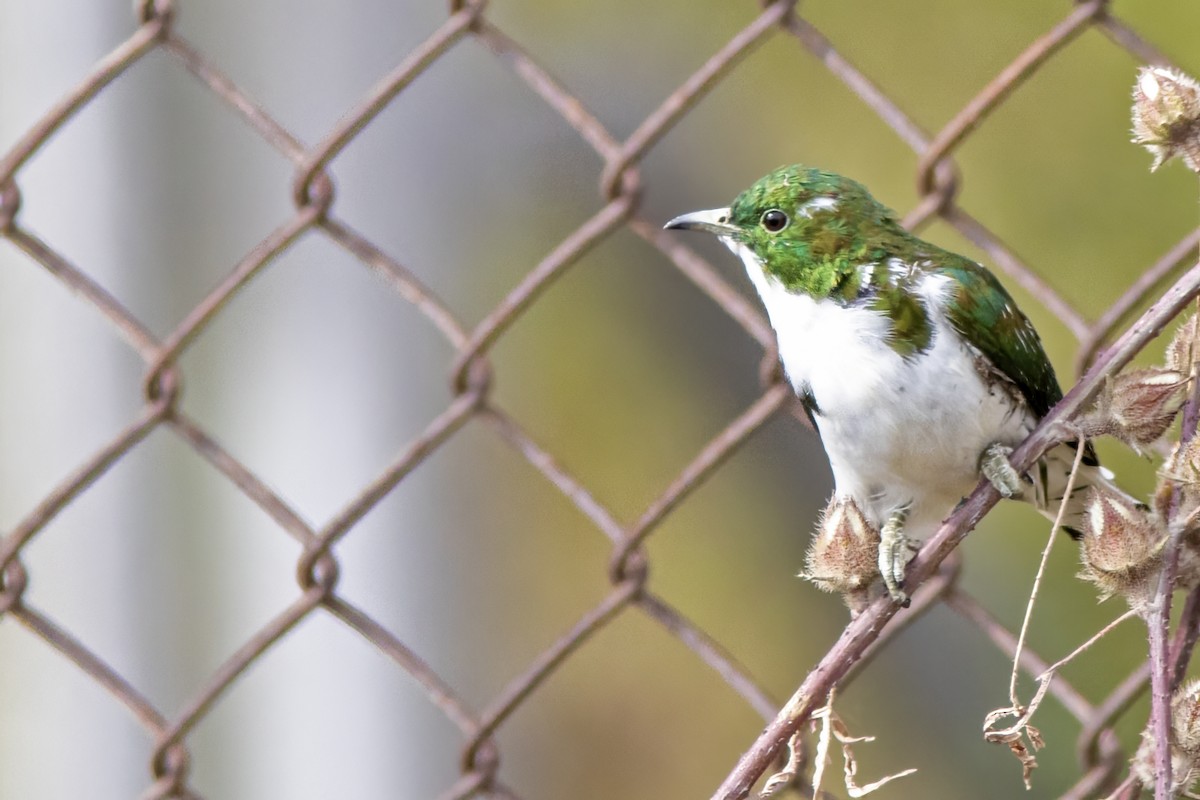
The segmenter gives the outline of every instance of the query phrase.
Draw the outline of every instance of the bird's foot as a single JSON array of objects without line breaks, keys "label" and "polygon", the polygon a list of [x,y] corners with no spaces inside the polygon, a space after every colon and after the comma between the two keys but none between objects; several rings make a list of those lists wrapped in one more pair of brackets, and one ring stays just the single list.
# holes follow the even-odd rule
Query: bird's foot
[{"label": "bird's foot", "polygon": [[1013,449],[999,443],[992,443],[984,451],[980,460],[980,469],[983,475],[1004,498],[1012,498],[1021,496],[1024,491],[1022,477],[1012,466],[1008,458]]},{"label": "bird's foot", "polygon": [[914,549],[904,531],[904,524],[907,514],[907,509],[901,509],[893,512],[880,531],[879,560],[879,569],[889,594],[894,601],[904,607],[909,607],[911,600],[903,590],[906,567]]}]

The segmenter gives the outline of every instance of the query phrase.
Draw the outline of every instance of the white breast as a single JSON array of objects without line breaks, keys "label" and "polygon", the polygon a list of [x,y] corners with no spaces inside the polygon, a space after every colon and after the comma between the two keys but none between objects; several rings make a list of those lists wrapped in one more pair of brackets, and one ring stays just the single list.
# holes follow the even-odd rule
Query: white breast
[{"label": "white breast", "polygon": [[743,261],[763,301],[778,338],[780,357],[790,381],[798,392],[808,391],[818,405],[817,426],[830,461],[838,495],[853,496],[875,524],[881,524],[894,509],[910,504],[909,530],[920,537],[919,527],[933,527],[977,481],[979,454],[994,441],[1017,445],[1035,422],[1005,387],[984,385],[976,365],[977,355],[956,336],[936,332],[950,330],[940,308],[947,277],[928,275],[920,287],[933,316],[935,335],[930,349],[907,361],[888,345],[889,319],[863,306],[847,307],[785,290],[778,280],[764,273],[753,253],[734,243],[726,242]]}]

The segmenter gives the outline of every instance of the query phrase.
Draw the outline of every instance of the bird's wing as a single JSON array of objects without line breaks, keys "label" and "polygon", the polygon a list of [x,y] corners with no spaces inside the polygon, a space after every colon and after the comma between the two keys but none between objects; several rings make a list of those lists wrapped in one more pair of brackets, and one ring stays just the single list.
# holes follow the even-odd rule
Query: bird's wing
[{"label": "bird's wing", "polygon": [[[960,256],[954,256],[940,272],[951,278],[951,290],[945,306],[945,312],[950,323],[990,363],[993,375],[1006,379],[1018,390],[1039,420],[1064,396],[1051,364],[1045,352],[1038,333],[997,279],[983,267]],[[1082,463],[1089,466],[1098,466],[1099,462],[1092,443],[1087,441]]]},{"label": "bird's wing", "polygon": [[994,368],[1017,388],[1039,420],[1062,398],[1062,392],[1053,369],[1035,329],[996,278],[984,268],[962,257],[954,257],[939,271],[951,278],[945,310],[949,323],[991,363]]}]

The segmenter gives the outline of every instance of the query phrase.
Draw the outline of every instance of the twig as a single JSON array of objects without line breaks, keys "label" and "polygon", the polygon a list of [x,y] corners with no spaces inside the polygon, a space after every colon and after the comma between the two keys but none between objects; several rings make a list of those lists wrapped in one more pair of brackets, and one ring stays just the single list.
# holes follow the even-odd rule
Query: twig
[{"label": "twig", "polygon": [[[1173,595],[1176,582],[1180,545],[1187,526],[1184,521],[1175,519],[1181,494],[1178,486],[1173,486],[1169,505],[1168,538],[1163,551],[1163,565],[1147,619],[1151,667],[1151,711],[1150,726],[1158,743],[1155,752],[1155,800],[1172,800],[1171,724],[1171,700],[1173,689],[1177,686],[1176,675],[1182,675],[1187,665],[1169,659],[1169,628]],[[1200,413],[1200,382],[1193,381],[1192,389],[1181,415],[1180,447],[1184,447],[1194,438]],[[1181,645],[1177,657],[1190,653],[1190,649]],[[1191,372],[1195,375],[1195,364]]]},{"label": "twig", "polygon": [[1170,753],[1172,740],[1170,706],[1172,679],[1175,671],[1168,663],[1167,646],[1172,595],[1178,561],[1179,546],[1183,526],[1173,525],[1163,552],[1163,564],[1155,594],[1150,604],[1147,620],[1151,666],[1151,714],[1150,725],[1156,741],[1155,762],[1156,781],[1155,800],[1171,800],[1172,768]]},{"label": "twig", "polygon": [[1072,494],[1085,449],[1086,441],[1081,434],[1076,443],[1076,453],[1061,502],[1037,570],[1016,645],[1010,680],[1009,697],[1013,707],[1017,708],[1019,704],[1016,694],[1020,670],[1020,658],[1024,647],[1033,611],[1050,553],[1062,523],[1066,508]]},{"label": "twig", "polygon": [[[1068,654],[1050,666],[1036,678],[1038,687],[1028,706],[1022,707],[1014,698],[1011,707],[998,709],[989,713],[984,722],[984,736],[987,741],[1007,744],[1014,749],[1025,768],[1023,777],[1027,789],[1031,788],[1030,773],[1037,764],[1030,751],[1041,746],[1040,734],[1029,723],[1039,708],[1058,671],[1088,649],[1122,623],[1139,615],[1139,610],[1130,609],[1108,623],[1099,631]],[[1007,716],[1017,716],[1016,722],[1004,729],[993,729],[993,724]],[[1029,738],[1032,748],[1017,745],[1023,734]]]},{"label": "twig", "polygon": [[1170,661],[1174,669],[1171,685],[1172,694],[1181,685],[1184,678],[1200,633],[1200,586],[1196,586],[1189,594],[1186,600],[1177,629],[1175,641],[1171,649]]}]

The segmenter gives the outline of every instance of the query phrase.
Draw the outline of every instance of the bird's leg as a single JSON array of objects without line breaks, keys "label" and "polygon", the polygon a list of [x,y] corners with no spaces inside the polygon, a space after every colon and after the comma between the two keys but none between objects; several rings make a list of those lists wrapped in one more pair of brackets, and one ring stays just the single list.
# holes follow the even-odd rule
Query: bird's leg
[{"label": "bird's leg", "polygon": [[911,554],[910,543],[904,531],[904,525],[907,515],[907,508],[899,508],[892,513],[880,531],[879,560],[879,569],[889,594],[895,602],[905,607],[909,607],[910,599],[902,588],[907,564]]},{"label": "bird's leg", "polygon": [[1008,458],[1013,449],[997,442],[993,442],[983,452],[980,459],[980,470],[983,475],[1004,498],[1012,498],[1022,496],[1024,489],[1021,475],[1012,466]]}]

